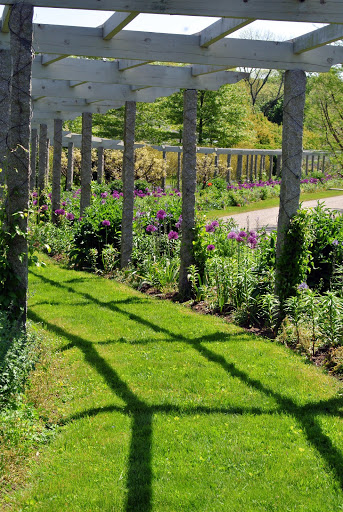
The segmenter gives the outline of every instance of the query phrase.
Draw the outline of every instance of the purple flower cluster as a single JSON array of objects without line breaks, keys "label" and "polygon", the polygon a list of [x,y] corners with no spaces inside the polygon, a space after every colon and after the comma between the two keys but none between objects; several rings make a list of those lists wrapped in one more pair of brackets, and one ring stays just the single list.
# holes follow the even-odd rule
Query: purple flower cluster
[{"label": "purple flower cluster", "polygon": [[146,229],[147,232],[153,232],[157,231],[157,227],[151,224],[147,226]]},{"label": "purple flower cluster", "polygon": [[242,230],[243,231],[241,231],[237,233],[235,231],[231,231],[226,237],[230,240],[235,240],[240,243],[242,242],[246,242],[252,248],[256,248],[258,241],[258,236],[256,232],[257,231],[251,231],[248,233]]},{"label": "purple flower cluster", "polygon": [[215,249],[215,245],[211,244],[207,245],[207,250],[209,251],[213,251]]},{"label": "purple flower cluster", "polygon": [[176,230],[177,229],[180,229],[182,224],[182,215],[180,215],[178,221],[175,225]]},{"label": "purple flower cluster", "polygon": [[108,227],[109,225],[110,227],[110,221],[106,219],[101,222],[102,226]]},{"label": "purple flower cluster", "polygon": [[167,212],[164,210],[162,209],[157,212],[156,217],[158,220],[162,220],[167,216]]},{"label": "purple flower cluster", "polygon": [[218,220],[217,222],[216,220],[211,223],[206,225],[205,228],[206,232],[215,232],[216,229],[219,225]]},{"label": "purple flower cluster", "polygon": [[64,209],[62,208],[60,209],[56,209],[54,213],[57,215],[64,216],[66,213]]},{"label": "purple flower cluster", "polygon": [[168,233],[168,239],[170,240],[174,240],[178,239],[179,236],[177,232],[172,230]]}]

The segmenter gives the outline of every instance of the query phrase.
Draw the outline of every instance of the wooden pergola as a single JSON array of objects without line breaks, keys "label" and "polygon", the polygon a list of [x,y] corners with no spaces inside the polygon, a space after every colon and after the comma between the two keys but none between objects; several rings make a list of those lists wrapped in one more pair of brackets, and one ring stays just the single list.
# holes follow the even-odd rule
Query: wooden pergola
[{"label": "wooden pergola", "polygon": [[[196,149],[196,90],[201,89],[215,90],[224,84],[237,82],[247,75],[235,71],[240,68],[286,69],[282,156],[283,170],[279,219],[277,257],[281,254],[284,244],[284,233],[299,204],[303,113],[307,71],[326,72],[334,65],[343,63],[343,47],[329,45],[343,37],[343,3],[338,0],[225,0],[133,0],[129,2],[121,0],[8,0],[5,5],[1,22],[0,45],[0,96],[0,151],[1,165],[7,167],[8,208],[7,217],[10,226],[18,211],[25,211],[28,207],[30,172],[29,154],[31,126],[41,132],[40,159],[44,165],[44,149],[48,127],[54,119],[53,207],[58,205],[60,185],[60,159],[62,143],[62,121],[83,113],[82,155],[82,189],[81,210],[90,203],[91,116],[93,112],[104,113],[109,109],[126,105],[126,118],[124,140],[124,190],[123,239],[129,245],[122,250],[122,265],[127,264],[130,254],[130,235],[131,211],[133,207],[132,188],[134,141],[135,105],[137,101],[149,102],[180,89],[185,88],[184,119],[183,216],[184,220],[181,256],[180,289],[186,291],[194,222],[195,161]],[[213,17],[220,18],[196,35],[184,35],[122,30],[142,13]],[[287,42],[247,40],[233,37],[234,32],[256,20],[281,20],[328,24],[321,28]],[[33,24],[34,7],[100,10],[113,12],[104,24],[96,28]],[[18,234],[14,239],[10,263],[23,291],[22,306],[26,308],[27,271],[26,260],[20,256],[27,253],[26,238]],[[21,231],[27,232],[27,221],[25,217],[19,221]],[[185,65],[179,68],[169,63]],[[91,60],[93,56],[104,60]]]}]

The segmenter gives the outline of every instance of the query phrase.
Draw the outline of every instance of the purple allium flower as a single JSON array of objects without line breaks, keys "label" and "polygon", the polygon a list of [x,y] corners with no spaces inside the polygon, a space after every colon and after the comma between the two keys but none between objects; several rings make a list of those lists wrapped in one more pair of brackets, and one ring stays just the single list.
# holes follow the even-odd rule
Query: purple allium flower
[{"label": "purple allium flower", "polygon": [[231,231],[227,236],[228,239],[237,239],[237,233],[233,231]]},{"label": "purple allium flower", "polygon": [[110,221],[108,220],[103,220],[101,224],[106,227],[110,226]]},{"label": "purple allium flower", "polygon": [[40,209],[42,211],[47,211],[48,209],[48,205],[42,205]]},{"label": "purple allium flower", "polygon": [[146,229],[147,232],[155,232],[157,230],[157,226],[156,228],[155,226],[150,224],[150,225],[147,226]]},{"label": "purple allium flower", "polygon": [[167,216],[167,213],[163,210],[162,209],[158,211],[156,215],[157,219],[162,220]]},{"label": "purple allium flower", "polygon": [[34,200],[33,203],[34,206],[37,205],[37,200]]},{"label": "purple allium flower", "polygon": [[338,240],[336,238],[332,243],[332,245],[338,246],[339,244]]},{"label": "purple allium flower", "polygon": [[215,228],[219,226],[219,222],[215,220],[211,223],[212,227],[214,227]]},{"label": "purple allium flower", "polygon": [[49,199],[51,199],[52,195],[50,192],[48,195]]},{"label": "purple allium flower", "polygon": [[32,195],[34,197],[38,197],[38,193],[37,192],[33,192]]},{"label": "purple allium flower", "polygon": [[66,206],[66,202],[64,200],[62,203],[62,206]]},{"label": "purple allium flower", "polygon": [[61,208],[62,209],[56,209],[54,213],[57,215],[59,215],[64,216],[66,212],[65,211],[65,210]]},{"label": "purple allium flower", "polygon": [[256,231],[252,230],[249,232],[249,235],[255,238],[257,238],[257,235]]},{"label": "purple allium flower", "polygon": [[210,244],[207,246],[207,250],[209,251],[213,251],[215,248],[216,247],[212,244]]},{"label": "purple allium flower", "polygon": [[238,236],[242,238],[246,238],[247,237],[247,233],[244,231],[240,231],[238,234]]},{"label": "purple allium flower", "polygon": [[72,213],[67,213],[66,216],[67,219],[70,220],[74,220],[75,218],[74,214]]},{"label": "purple allium flower", "polygon": [[177,232],[172,230],[168,233],[168,239],[170,240],[174,239],[174,240],[178,239],[179,236]]},{"label": "purple allium flower", "polygon": [[304,290],[309,288],[307,284],[308,283],[303,282],[302,283],[298,285],[298,290]]},{"label": "purple allium flower", "polygon": [[108,194],[107,192],[104,192],[100,194],[101,196],[101,198],[105,198],[109,195]]},{"label": "purple allium flower", "polygon": [[244,240],[244,238],[238,235],[236,238],[237,242],[243,242]]},{"label": "purple allium flower", "polygon": [[212,224],[209,224],[205,226],[206,233],[207,232],[211,232],[211,233],[215,231],[215,227],[212,226]]},{"label": "purple allium flower", "polygon": [[104,199],[102,199],[101,202],[102,204],[106,204],[106,200]]}]

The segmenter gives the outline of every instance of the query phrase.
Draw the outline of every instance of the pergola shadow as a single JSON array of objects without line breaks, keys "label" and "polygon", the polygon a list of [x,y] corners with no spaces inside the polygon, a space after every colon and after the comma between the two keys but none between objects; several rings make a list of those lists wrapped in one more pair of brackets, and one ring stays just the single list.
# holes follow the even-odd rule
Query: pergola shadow
[{"label": "pergola shadow", "polygon": [[[119,376],[118,374],[98,352],[94,343],[71,333],[64,329],[42,318],[33,311],[29,310],[29,317],[36,322],[42,322],[53,332],[69,341],[62,351],[74,347],[82,351],[85,361],[101,375],[110,389],[125,402],[125,406],[121,407],[116,405],[86,410],[70,417],[65,422],[74,421],[89,416],[94,416],[107,412],[116,411],[132,416],[132,428],[127,481],[128,496],[126,506],[126,512],[150,512],[152,505],[152,462],[151,458],[152,432],[152,423],[154,415],[160,413],[187,415],[202,414],[288,414],[294,417],[309,443],[320,455],[343,490],[343,456],[341,451],[334,445],[329,436],[324,433],[316,416],[323,415],[342,417],[343,399],[338,397],[328,400],[299,405],[293,400],[265,386],[260,380],[250,377],[248,373],[238,368],[234,363],[227,361],[225,357],[208,348],[205,343],[218,341],[223,334],[219,332],[204,337],[194,338],[175,334],[169,330],[161,327],[147,319],[121,309],[120,305],[131,304],[130,299],[122,301],[102,302],[87,293],[77,292],[61,283],[32,272],[35,276],[53,286],[68,289],[68,291],[125,316],[129,316],[130,320],[148,327],[157,332],[163,332],[172,341],[182,342],[190,346],[208,362],[217,364],[229,375],[238,379],[248,386],[274,399],[277,407],[269,411],[255,407],[212,408],[198,407],[180,408],[173,404],[150,405],[139,398]],[[230,339],[231,334],[225,338]]]}]

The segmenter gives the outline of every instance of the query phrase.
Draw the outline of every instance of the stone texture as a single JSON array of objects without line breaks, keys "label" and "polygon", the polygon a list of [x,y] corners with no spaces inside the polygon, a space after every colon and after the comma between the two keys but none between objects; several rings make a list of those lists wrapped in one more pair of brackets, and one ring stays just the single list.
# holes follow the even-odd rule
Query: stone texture
[{"label": "stone texture", "polygon": [[104,177],[104,148],[102,147],[98,147],[98,156],[97,175],[97,181],[100,185],[103,181]]},{"label": "stone texture", "polygon": [[29,197],[30,163],[29,152],[30,141],[31,101],[32,60],[33,56],[32,41],[33,28],[32,24],[33,12],[33,5],[19,3],[12,6],[9,22],[12,70],[11,110],[9,129],[9,148],[7,181],[8,191],[8,196],[6,216],[9,230],[14,230],[15,224],[23,234],[18,233],[9,241],[8,262],[13,274],[17,279],[15,291],[18,301],[14,308],[13,315],[24,328],[26,324],[28,275],[28,251],[27,240],[28,220],[27,215],[18,215],[18,212],[24,212],[28,211]]},{"label": "stone texture", "polygon": [[68,154],[67,173],[66,186],[66,190],[69,191],[72,189],[73,183],[74,163],[74,143],[69,141],[68,146]]},{"label": "stone texture", "polygon": [[37,177],[36,173],[37,163],[37,152],[38,138],[38,134],[37,129],[33,128],[31,132],[31,138],[30,159],[30,190],[31,190],[35,189],[37,185],[36,181]]},{"label": "stone texture", "polygon": [[276,261],[277,268],[276,279],[276,292],[280,295],[280,284],[283,271],[281,267],[282,257],[283,252],[286,242],[286,232],[290,224],[290,220],[296,213],[299,207],[302,154],[303,124],[305,97],[306,81],[306,74],[301,70],[293,70],[285,72],[284,95],[283,128],[282,155],[282,181],[280,191],[280,203],[277,234]]},{"label": "stone texture", "polygon": [[0,177],[0,199],[3,195],[3,187],[6,181],[6,167],[7,159],[8,139],[8,135],[10,119],[10,105],[11,83],[11,54],[10,50],[0,50],[0,170],[1,168]]},{"label": "stone texture", "polygon": [[195,219],[195,201],[196,179],[196,131],[197,109],[197,90],[186,90],[184,93],[183,135],[183,159],[182,182],[182,229],[180,259],[179,292],[180,296],[184,301],[191,297],[191,285],[188,279],[188,269],[190,265],[194,264],[193,247]]},{"label": "stone texture", "polygon": [[92,113],[82,113],[82,132],[81,155],[81,186],[80,209],[80,216],[82,216],[84,211],[86,207],[90,206],[91,202],[91,192],[92,170],[91,150],[92,150]]},{"label": "stone texture", "polygon": [[39,153],[38,176],[38,188],[41,193],[46,187],[46,180],[47,158],[47,124],[40,124],[39,143]]},{"label": "stone texture", "polygon": [[134,156],[135,152],[134,148],[135,134],[136,102],[128,101],[125,104],[124,142],[123,167],[123,205],[121,237],[121,268],[125,268],[129,263],[131,258],[133,241],[133,229],[134,193]]},{"label": "stone texture", "polygon": [[54,143],[53,162],[52,185],[52,194],[51,198],[52,208],[52,212],[51,219],[53,223],[57,224],[61,218],[55,214],[55,210],[60,209],[61,195],[61,169],[62,147],[62,124],[63,124],[61,119],[54,119]]}]

